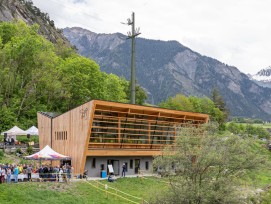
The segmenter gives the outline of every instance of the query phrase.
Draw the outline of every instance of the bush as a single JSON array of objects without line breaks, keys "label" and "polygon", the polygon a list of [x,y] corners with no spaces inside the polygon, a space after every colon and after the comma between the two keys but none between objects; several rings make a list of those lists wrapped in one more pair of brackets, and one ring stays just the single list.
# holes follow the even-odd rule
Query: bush
[{"label": "bush", "polygon": [[27,136],[22,136],[15,138],[20,142],[25,144],[29,142],[29,138],[28,140]]},{"label": "bush", "polygon": [[16,153],[22,154],[20,153],[22,153],[21,148],[16,148]]},{"label": "bush", "polygon": [[38,143],[39,141],[39,137],[37,136],[30,136],[29,140],[27,137],[28,136],[22,136],[15,138],[22,143],[26,143],[25,144],[31,141],[34,141],[34,143]]},{"label": "bush", "polygon": [[33,150],[32,146],[28,146],[26,151],[28,152],[26,153],[30,154],[28,155],[33,154]]},{"label": "bush", "polygon": [[4,155],[4,153],[1,149],[0,152],[0,160]]}]

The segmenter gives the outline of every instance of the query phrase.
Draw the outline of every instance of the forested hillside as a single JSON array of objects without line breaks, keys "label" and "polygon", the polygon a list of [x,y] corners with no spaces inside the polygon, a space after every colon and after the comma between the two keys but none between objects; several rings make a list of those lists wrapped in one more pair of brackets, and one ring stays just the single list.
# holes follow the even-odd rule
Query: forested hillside
[{"label": "forested hillside", "polygon": [[[113,74],[108,74],[101,72],[97,63],[90,59],[77,55],[75,51],[63,44],[53,44],[38,34],[39,25],[28,26],[22,20],[14,23],[10,23],[4,22],[0,23],[0,110],[0,132],[14,125],[18,125],[23,128],[26,128],[36,124],[36,115],[38,111],[46,111],[63,112],[90,100],[94,99],[98,99],[124,102],[128,102],[129,82]],[[138,103],[144,102],[144,92],[138,87],[137,87],[142,97],[138,97]]]}]

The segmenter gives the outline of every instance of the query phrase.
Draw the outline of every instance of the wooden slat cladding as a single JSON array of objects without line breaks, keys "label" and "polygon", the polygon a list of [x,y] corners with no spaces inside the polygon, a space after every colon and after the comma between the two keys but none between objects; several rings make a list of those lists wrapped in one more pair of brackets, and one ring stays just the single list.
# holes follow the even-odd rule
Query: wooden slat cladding
[{"label": "wooden slat cladding", "polygon": [[43,123],[48,124],[47,120],[51,121],[51,119],[41,114],[38,114],[42,117],[38,117],[39,123],[39,130],[41,145],[41,149],[45,145],[49,145],[56,151],[62,154],[66,155],[71,156],[72,160],[72,164],[74,168],[75,173],[81,172],[81,167],[83,163],[85,151],[85,145],[87,140],[88,132],[90,121],[90,116],[93,102],[91,101],[76,108],[59,116],[52,119],[52,145],[48,139],[44,140],[43,138],[51,138],[50,133],[50,126],[47,125],[45,129],[40,129],[40,127],[45,126]]},{"label": "wooden slat cladding", "polygon": [[161,155],[162,153],[162,151],[158,150],[152,150],[148,151],[136,150],[130,149],[132,150],[122,150],[114,149],[109,151],[107,150],[97,150],[93,149],[95,150],[88,150],[87,152],[87,156],[106,156],[110,157],[115,156],[123,156],[127,157],[132,156],[154,156]]},{"label": "wooden slat cladding", "polygon": [[47,145],[51,146],[51,118],[48,117],[40,113],[38,113],[37,116],[38,120],[39,138],[39,144],[41,149],[45,147]]},{"label": "wooden slat cladding", "polygon": [[184,112],[151,107],[133,105],[129,104],[122,104],[122,107],[119,107],[120,103],[116,105],[99,101],[96,103],[92,125],[91,134],[89,142],[88,149],[110,149],[120,148],[125,149],[129,148],[136,149],[161,149],[167,145],[173,145],[176,139],[176,126],[182,126],[186,127],[197,126],[208,121],[208,115],[195,113]]},{"label": "wooden slat cladding", "polygon": [[171,110],[154,107],[142,106],[130,104],[93,100],[56,117],[51,118],[42,114],[38,113],[38,125],[40,137],[40,147],[42,148],[48,144],[56,151],[65,155],[71,156],[75,174],[83,173],[87,156],[127,156],[131,155],[142,156],[151,156],[161,154],[162,147],[174,145],[176,138],[176,129],[180,126],[192,126],[196,127],[200,124],[208,122],[208,115],[204,114],[186,112],[182,111]]},{"label": "wooden slat cladding", "polygon": [[65,155],[71,156],[72,160],[72,164],[76,173],[81,171],[81,167],[83,162],[83,158],[85,151],[85,144],[88,134],[88,130],[90,122],[90,114],[92,106],[92,102],[89,102],[74,109],[53,119],[53,132],[56,133],[62,131],[67,132],[67,140],[54,140],[52,148],[57,151],[62,153]]}]

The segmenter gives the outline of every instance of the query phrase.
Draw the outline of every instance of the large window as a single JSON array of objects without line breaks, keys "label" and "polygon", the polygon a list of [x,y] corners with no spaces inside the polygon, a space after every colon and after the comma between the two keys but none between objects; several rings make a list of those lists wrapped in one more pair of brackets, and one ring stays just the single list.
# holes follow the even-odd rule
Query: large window
[{"label": "large window", "polygon": [[148,170],[149,170],[149,162],[147,160],[145,163],[145,169]]},{"label": "large window", "polygon": [[[156,149],[160,149],[167,145],[173,145],[176,138],[177,127],[179,127],[183,124],[187,124],[186,117],[185,115],[178,115],[174,113],[160,112],[153,110],[146,110],[127,108],[116,107],[103,105],[96,106],[96,108],[94,115],[91,132],[89,148],[115,148]],[[199,121],[192,121],[193,125]],[[203,118],[201,122],[202,123],[204,122]],[[191,119],[189,121],[191,124]]]},{"label": "large window", "polygon": [[133,164],[134,162],[131,158],[130,163],[130,169],[133,169]]},{"label": "large window", "polygon": [[92,168],[96,168],[96,158],[93,158],[92,161]]}]

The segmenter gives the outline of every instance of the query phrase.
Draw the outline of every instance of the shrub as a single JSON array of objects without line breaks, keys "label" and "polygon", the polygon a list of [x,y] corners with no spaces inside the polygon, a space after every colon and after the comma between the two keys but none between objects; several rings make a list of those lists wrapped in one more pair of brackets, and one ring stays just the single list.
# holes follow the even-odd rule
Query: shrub
[{"label": "shrub", "polygon": [[21,154],[22,153],[21,148],[16,148],[16,153],[20,153]]},{"label": "shrub", "polygon": [[28,146],[26,151],[28,152],[26,153],[30,154],[28,155],[33,154],[33,150],[32,146]]},{"label": "shrub", "polygon": [[4,155],[4,153],[1,149],[0,152],[0,160]]}]

